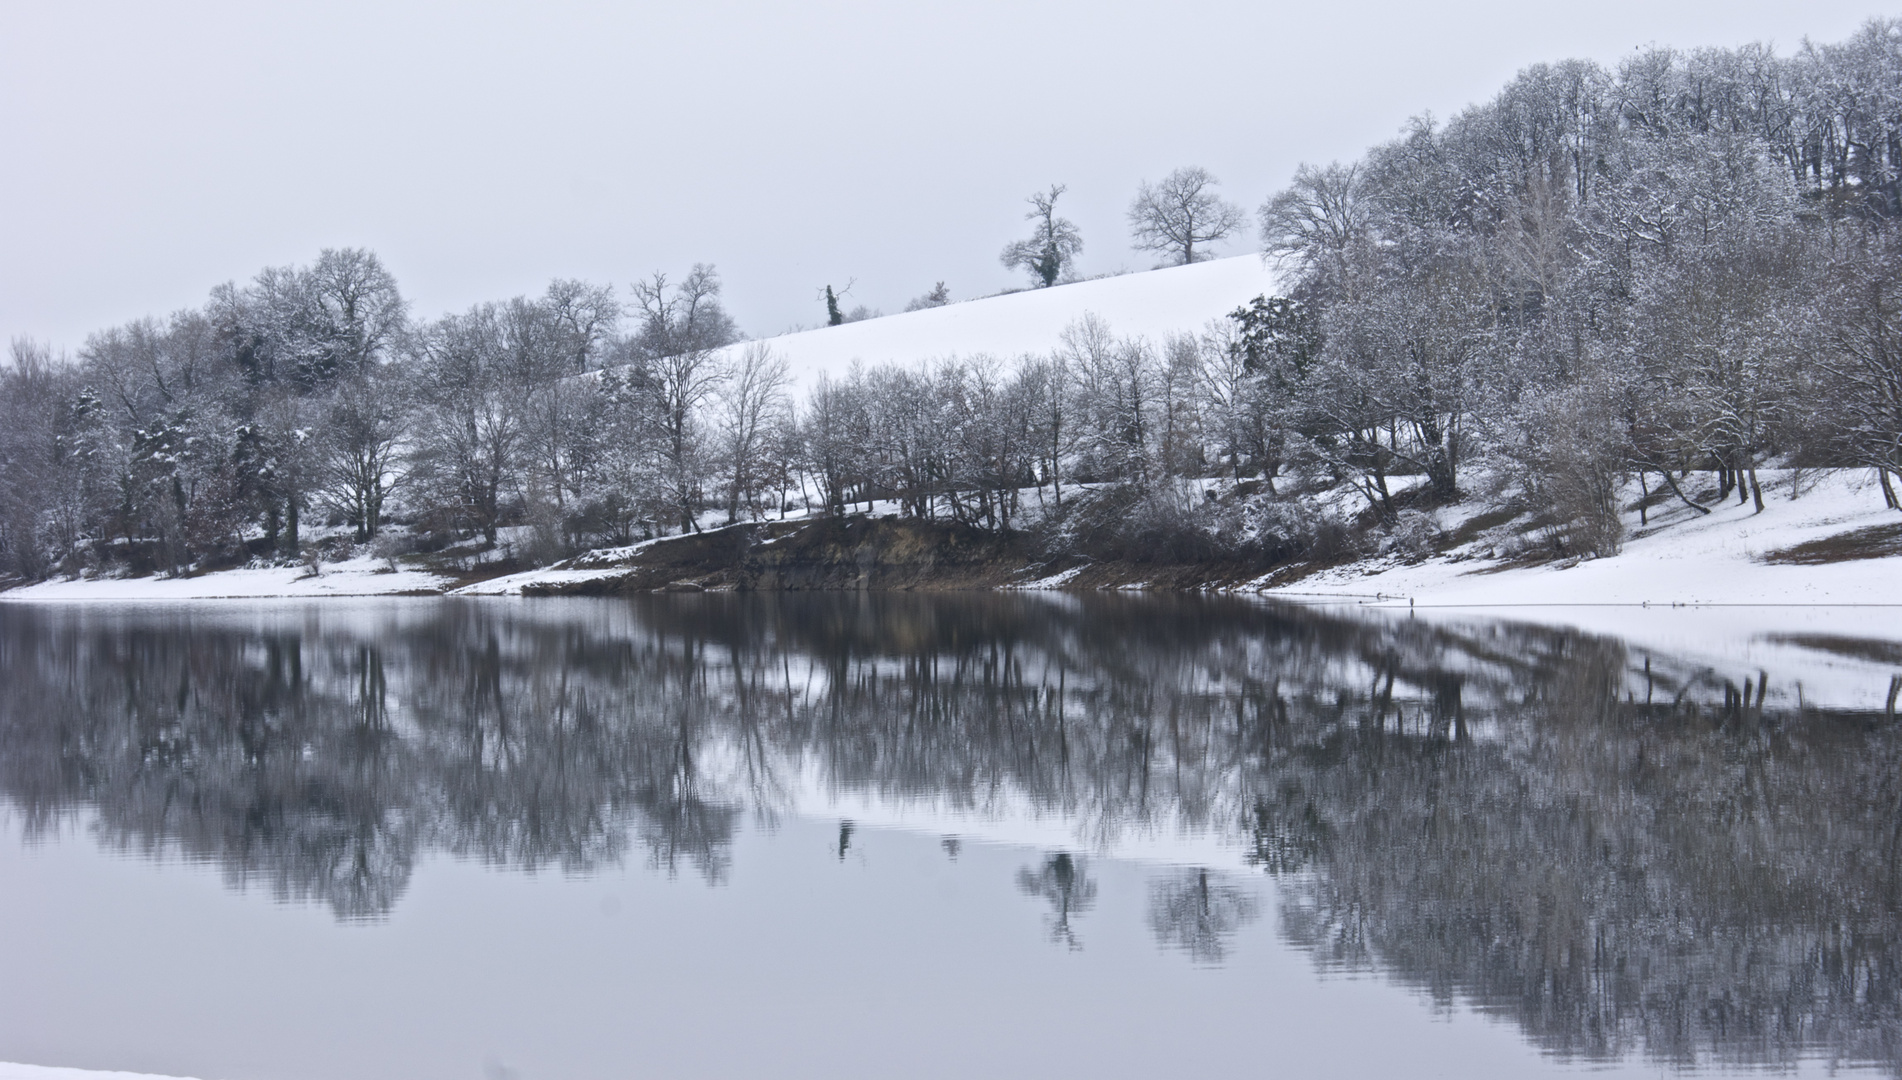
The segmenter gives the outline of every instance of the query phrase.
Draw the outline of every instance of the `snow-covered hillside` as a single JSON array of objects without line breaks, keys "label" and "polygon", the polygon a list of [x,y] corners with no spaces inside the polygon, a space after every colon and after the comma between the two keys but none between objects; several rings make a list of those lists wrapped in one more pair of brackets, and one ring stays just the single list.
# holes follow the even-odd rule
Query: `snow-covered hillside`
[{"label": "snow-covered hillside", "polygon": [[1031,290],[770,338],[766,341],[787,360],[795,379],[803,386],[821,374],[843,374],[855,362],[909,364],[949,356],[989,355],[1004,359],[1053,349],[1065,328],[1089,313],[1101,317],[1119,336],[1140,336],[1156,340],[1173,333],[1199,331],[1209,320],[1220,318],[1259,295],[1276,293],[1277,277],[1260,255],[1250,254],[1207,262]]},{"label": "snow-covered hillside", "polygon": [[[1568,605],[1687,606],[1760,605],[1902,605],[1902,556],[1791,563],[1773,557],[1779,551],[1856,531],[1902,525],[1902,516],[1887,508],[1869,470],[1842,470],[1810,474],[1794,499],[1788,470],[1762,470],[1766,503],[1763,513],[1729,499],[1702,516],[1672,501],[1653,509],[1643,523],[1633,509],[1624,513],[1626,540],[1619,554],[1606,558],[1515,565],[1505,557],[1500,538],[1513,532],[1513,525],[1478,532],[1473,539],[1431,559],[1409,559],[1398,555],[1364,560],[1267,591],[1283,597],[1445,607],[1508,607]],[[1488,505],[1478,501],[1442,508],[1433,515],[1448,534]]]}]

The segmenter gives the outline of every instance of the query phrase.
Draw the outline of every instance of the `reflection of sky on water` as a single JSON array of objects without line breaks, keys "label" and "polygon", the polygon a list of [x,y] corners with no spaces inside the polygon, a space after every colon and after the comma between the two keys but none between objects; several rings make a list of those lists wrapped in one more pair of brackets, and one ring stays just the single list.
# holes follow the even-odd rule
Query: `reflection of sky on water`
[{"label": "reflection of sky on water", "polygon": [[618,1075],[938,1075],[1156,1071],[1271,1064],[1306,1075],[1520,1074],[1552,1051],[1579,1065],[1783,1067],[1814,1056],[1897,1062],[1898,747],[1881,715],[1765,708],[1766,674],[1732,682],[1582,635],[1504,627],[1477,633],[1164,599],[1063,605],[996,597],[661,598],[621,605],[406,604],[261,608],[0,609],[0,778],[10,829],[0,913],[0,1059],[222,1076]]}]

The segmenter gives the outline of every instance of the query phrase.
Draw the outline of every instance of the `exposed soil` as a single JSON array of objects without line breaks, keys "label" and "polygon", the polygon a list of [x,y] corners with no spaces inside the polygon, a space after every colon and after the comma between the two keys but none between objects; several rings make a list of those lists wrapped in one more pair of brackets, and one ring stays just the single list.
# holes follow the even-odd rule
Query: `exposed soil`
[{"label": "exposed soil", "polygon": [[[523,585],[524,596],[609,595],[650,592],[721,590],[745,591],[874,590],[989,590],[1025,584],[1065,571],[1074,571],[1063,587],[1082,590],[1131,587],[1176,591],[1221,587],[1258,579],[1267,568],[1250,564],[1207,564],[1181,565],[1041,559],[1024,533],[994,533],[965,525],[909,519],[853,517],[841,519],[744,525],[652,542],[628,557],[618,574],[573,582],[547,581]],[[602,568],[599,562],[587,562],[584,568]]]},{"label": "exposed soil", "polygon": [[645,592],[718,590],[779,591],[862,589],[991,589],[1008,583],[1029,561],[1020,538],[953,524],[863,517],[787,523],[760,523],[665,539],[645,546],[628,559],[623,574],[578,582],[545,582],[524,586],[524,595],[608,595]]}]

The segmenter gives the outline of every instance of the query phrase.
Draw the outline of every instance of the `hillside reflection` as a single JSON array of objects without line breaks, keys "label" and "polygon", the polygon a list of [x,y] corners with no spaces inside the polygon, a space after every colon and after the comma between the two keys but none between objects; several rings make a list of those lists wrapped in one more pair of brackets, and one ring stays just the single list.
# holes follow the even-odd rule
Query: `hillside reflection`
[{"label": "hillside reflection", "polygon": [[[0,789],[34,836],[83,817],[115,849],[209,861],[235,883],[330,906],[341,919],[381,918],[399,904],[416,862],[438,851],[515,869],[575,872],[631,860],[720,882],[744,815],[786,809],[813,785],[990,814],[1056,814],[1079,824],[1081,852],[1128,834],[1211,833],[1238,846],[1279,884],[1281,932],[1329,970],[1363,969],[1510,1017],[1543,1049],[1590,1059],[1642,1054],[1675,1064],[1785,1065],[1818,1052],[1845,1062],[1902,1063],[1902,742],[1885,716],[1765,706],[1767,673],[1734,682],[1596,637],[1506,624],[1468,631],[1215,602],[1116,598],[667,596],[608,603],[342,605],[243,615],[209,607],[110,612],[9,606],[0,613]],[[1219,871],[1188,868],[1154,880],[1147,916],[1157,943],[1204,963],[1221,962],[1235,929],[1257,916],[1252,895]],[[1098,889],[1084,853],[1051,852],[1016,880],[1060,946],[1082,947]]]}]

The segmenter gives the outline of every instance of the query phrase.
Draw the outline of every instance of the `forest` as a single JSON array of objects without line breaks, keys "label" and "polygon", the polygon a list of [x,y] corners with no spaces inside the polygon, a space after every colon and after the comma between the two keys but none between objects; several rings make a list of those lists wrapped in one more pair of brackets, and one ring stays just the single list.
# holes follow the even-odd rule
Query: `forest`
[{"label": "forest", "polygon": [[[1030,530],[1054,550],[1122,558],[1288,560],[1405,531],[1420,509],[1472,497],[1530,516],[1553,551],[1586,556],[1616,553],[1633,489],[1706,512],[1713,497],[1763,505],[1762,467],[1871,469],[1889,507],[1902,503],[1902,20],[1874,20],[1841,44],[1635,53],[1615,68],[1575,60],[1525,69],[1491,100],[1444,121],[1425,115],[1354,162],[1304,166],[1255,213],[1263,255],[1282,266],[1285,296],[1261,296],[1222,320],[1157,341],[1118,337],[1111,317],[1082,319],[1046,354],[949,357],[927,366],[872,363],[793,391],[789,370],[767,342],[743,340],[709,265],[616,288],[574,281],[432,320],[418,319],[375,254],[346,248],[215,288],[203,306],[98,331],[71,358],[19,339],[0,378],[0,582],[109,569],[172,573],[308,556],[313,540],[369,546],[383,556],[506,543],[522,564],[723,522],[876,506],[991,530]],[[1243,221],[1191,168],[1140,194],[1130,218],[1139,240],[1181,262],[1208,256],[1208,234]],[[1054,208],[1061,184],[1033,200],[1038,233],[1004,254],[1047,288],[1082,240]]]}]

